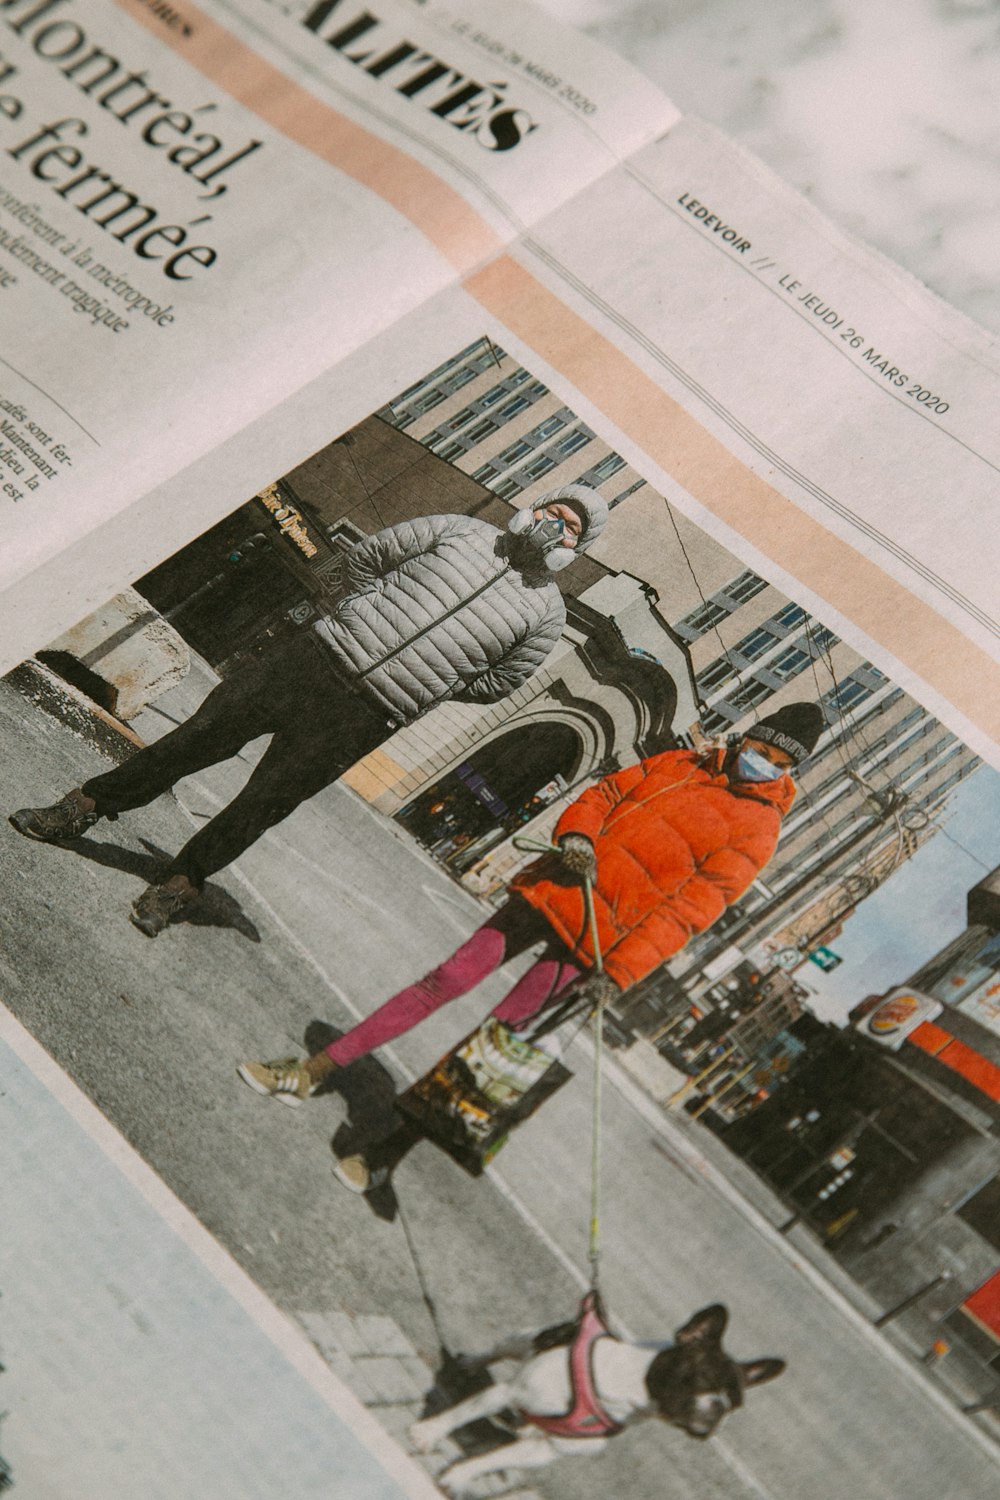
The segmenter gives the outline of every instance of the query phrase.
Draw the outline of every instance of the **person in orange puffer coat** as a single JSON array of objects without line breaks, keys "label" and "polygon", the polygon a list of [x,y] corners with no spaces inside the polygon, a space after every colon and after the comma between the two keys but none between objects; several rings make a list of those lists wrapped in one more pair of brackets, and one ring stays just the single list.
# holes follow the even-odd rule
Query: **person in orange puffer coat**
[{"label": "person in orange puffer coat", "polygon": [[579,883],[567,883],[563,872],[567,856],[579,849],[581,876],[593,862],[595,915],[605,971],[619,989],[627,989],[681,949],[694,934],[704,931],[744,892],[775,853],[782,818],[792,804],[796,792],[784,765],[778,778],[758,782],[740,781],[728,753],[717,749],[706,756],[683,750],[666,752],[607,777],[582,794],[560,817],[554,836],[563,856],[537,862],[513,879],[511,888],[543,917],[574,957],[592,968],[594,956]]},{"label": "person in orange puffer coat", "polygon": [[[414,1027],[429,1014],[468,991],[507,960],[533,948],[542,950],[492,1014],[517,1031],[579,979],[594,1003],[605,1003],[650,973],[711,924],[744,893],[775,852],[782,818],[795,798],[790,771],[812,752],[826,721],[814,703],[792,703],[756,723],[735,746],[701,753],[689,749],[664,752],[600,780],[565,810],[555,828],[555,851],[532,863],[512,880],[509,900],[454,953],[423,978],[411,983],[321,1052],[306,1059],[240,1064],[239,1075],[256,1091],[295,1105],[308,1097],[327,1076]],[[595,964],[585,911],[583,879],[591,879],[604,972],[584,976]],[[358,1157],[357,1191],[367,1191],[368,1167]]]}]

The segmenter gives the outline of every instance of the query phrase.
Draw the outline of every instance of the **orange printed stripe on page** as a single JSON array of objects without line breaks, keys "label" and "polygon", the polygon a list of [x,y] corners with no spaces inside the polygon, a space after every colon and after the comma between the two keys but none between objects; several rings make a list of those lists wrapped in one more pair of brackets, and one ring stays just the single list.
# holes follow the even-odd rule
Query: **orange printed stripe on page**
[{"label": "orange printed stripe on page", "polygon": [[973,1048],[955,1038],[938,1055],[938,1060],[962,1077],[991,1100],[1000,1102],[1000,1068]]},{"label": "orange printed stripe on page", "polygon": [[1000,1270],[984,1283],[962,1303],[963,1310],[996,1339],[1000,1341]]},{"label": "orange printed stripe on page", "polygon": [[952,1035],[939,1026],[929,1021],[923,1021],[907,1035],[907,1041],[913,1044],[930,1055],[937,1055],[953,1040]]},{"label": "orange printed stripe on page", "polygon": [[926,1020],[916,1027],[909,1035],[906,1040],[936,1058],[940,1063],[961,1076],[993,1101],[1000,1101],[1000,1068],[973,1048],[960,1041],[943,1028]]},{"label": "orange printed stripe on page", "polygon": [[870,559],[800,509],[738,459],[610,341],[595,330],[511,256],[505,254],[464,280],[463,288],[570,381],[697,500],[760,551],[857,624],[995,740],[1000,741],[1000,664],[955,626]]},{"label": "orange printed stripe on page", "polygon": [[504,242],[453,188],[407,153],[392,146],[309,93],[186,0],[183,15],[192,25],[192,36],[165,27],[141,0],[114,0],[119,7],[204,76],[282,134],[375,193],[412,223],[454,267],[463,272],[496,252]]}]

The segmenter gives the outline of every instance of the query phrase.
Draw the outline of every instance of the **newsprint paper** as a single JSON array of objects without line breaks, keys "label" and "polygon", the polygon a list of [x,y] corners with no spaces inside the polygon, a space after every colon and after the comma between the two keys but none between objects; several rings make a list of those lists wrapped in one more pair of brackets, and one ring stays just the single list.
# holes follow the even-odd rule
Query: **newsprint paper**
[{"label": "newsprint paper", "polygon": [[1000,622],[994,549],[1000,386],[996,341],[826,222],[758,164],[614,59],[519,3],[294,0],[0,0],[0,455],[3,761],[0,1073],[4,1202],[0,1266],[0,1490],[37,1500],[490,1495],[572,1500],[976,1500],[996,1492],[1000,1405]]}]

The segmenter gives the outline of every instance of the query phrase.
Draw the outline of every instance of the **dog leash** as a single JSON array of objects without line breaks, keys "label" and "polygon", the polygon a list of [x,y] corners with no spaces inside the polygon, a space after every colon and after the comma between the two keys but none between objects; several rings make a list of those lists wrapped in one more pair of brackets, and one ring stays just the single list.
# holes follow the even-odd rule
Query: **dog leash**
[{"label": "dog leash", "polygon": [[[590,1290],[599,1294],[601,1174],[602,1155],[601,1150],[603,1025],[604,1001],[598,1001],[594,1008],[594,1071],[592,1097],[591,1147],[591,1181],[588,1256],[590,1271]],[[582,879],[585,914],[594,956],[592,973],[600,975],[605,971],[599,939],[592,881],[586,874]],[[526,836],[516,836],[511,840],[517,850],[542,854],[559,854],[559,846]]]},{"label": "dog leash", "polygon": [[440,1320],[436,1304],[431,1294],[416,1243],[401,1201],[397,1200],[397,1212],[412,1264],[417,1278],[419,1289],[443,1358],[447,1361],[455,1359]]}]

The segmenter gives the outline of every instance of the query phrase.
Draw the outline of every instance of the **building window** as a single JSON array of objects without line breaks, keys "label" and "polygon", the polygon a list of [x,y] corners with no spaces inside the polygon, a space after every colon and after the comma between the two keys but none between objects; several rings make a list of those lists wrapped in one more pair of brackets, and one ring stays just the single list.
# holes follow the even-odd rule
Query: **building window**
[{"label": "building window", "polygon": [[805,621],[807,617],[806,611],[797,604],[790,602],[777,612],[773,618],[776,623],[787,628],[791,628]]},{"label": "building window", "polygon": [[978,758],[972,757],[969,762],[946,779],[937,789],[935,795],[938,800],[943,799],[944,795],[952,789],[976,769],[981,763]]},{"label": "building window", "polygon": [[758,627],[739,642],[735,648],[737,652],[749,661],[756,660],[776,644],[776,638],[772,632],[765,627]]},{"label": "building window", "polygon": [[784,649],[768,666],[768,671],[780,681],[785,682],[798,675],[812,660],[811,655],[796,645]]},{"label": "building window", "polygon": [[505,423],[521,411],[526,409],[530,403],[529,399],[522,395],[513,398],[497,411],[497,417],[501,423]]},{"label": "building window", "polygon": [[727,705],[721,705],[702,715],[700,722],[705,733],[708,737],[713,737],[731,729],[736,721],[736,717],[723,711]]},{"label": "building window", "polygon": [[479,340],[440,366],[430,374],[406,389],[398,396],[393,404],[397,407],[402,406],[423,389],[436,383],[447,384],[454,388],[479,373],[493,364],[497,364],[506,357],[504,350],[483,340]]},{"label": "building window", "polygon": [[576,429],[554,445],[554,450],[564,459],[588,444],[592,440],[593,434],[586,429]]},{"label": "building window", "polygon": [[720,590],[711,598],[679,621],[675,628],[686,640],[696,639],[728,615],[736,612],[739,607],[768,586],[766,581],[751,571],[747,570]]},{"label": "building window", "polygon": [[423,414],[442,402],[447,394],[444,390],[437,388],[429,391],[421,397],[414,401],[411,409],[414,416]]},{"label": "building window", "polygon": [[550,455],[540,455],[525,465],[520,472],[527,482],[540,478],[556,467],[556,462]]},{"label": "building window", "polygon": [[625,467],[625,460],[616,454],[612,454],[596,465],[593,471],[595,479],[604,480],[611,477]]},{"label": "building window", "polygon": [[598,485],[605,480],[611,477],[625,467],[625,459],[613,452],[607,455],[590,469],[579,476],[577,482],[585,484]]},{"label": "building window", "polygon": [[823,706],[842,712],[871,695],[874,689],[855,678],[851,677],[844,680],[837,688],[822,699]]},{"label": "building window", "polygon": [[609,505],[609,509],[615,507],[641,488],[647,483],[644,479],[640,478],[635,481],[613,498]]},{"label": "building window", "polygon": [[698,638],[727,617],[730,612],[722,605],[713,601],[707,601],[696,609],[692,611],[679,622],[677,628],[679,633],[692,640]]},{"label": "building window", "polygon": [[773,689],[766,683],[756,678],[751,678],[737,693],[732,695],[729,701],[730,706],[745,711],[752,709],[772,695]]},{"label": "building window", "polygon": [[478,366],[474,364],[470,364],[457,371],[448,382],[453,393],[475,378],[480,372]]},{"label": "building window", "polygon": [[698,676],[696,680],[699,690],[706,695],[718,688],[725,683],[736,678],[737,674],[735,667],[726,658],[720,658],[713,663]]},{"label": "building window", "polygon": [[424,445],[433,448],[436,443],[448,438],[476,415],[477,409],[474,404],[462,409],[450,419],[426,434],[422,440]]},{"label": "building window", "polygon": [[493,387],[489,390],[480,398],[479,403],[480,408],[487,408],[493,405],[507,394],[509,390],[509,385],[505,382]]},{"label": "building window", "polygon": [[523,439],[511,444],[500,453],[494,461],[502,467],[516,462],[532,451],[532,444],[528,441]]},{"label": "building window", "polygon": [[466,445],[461,441],[457,440],[453,440],[433,450],[445,461],[451,461],[463,454],[466,450]]},{"label": "building window", "polygon": [[[507,357],[504,351],[485,340],[480,340],[424,378],[406,389],[379,414],[403,431],[420,416],[486,372],[492,370],[502,373],[501,364]],[[487,404],[530,378],[528,372],[522,368],[517,368],[489,391],[482,400]]]},{"label": "building window", "polygon": [[519,494],[525,486],[521,479],[517,476],[509,476],[489,486],[500,499],[510,499]]},{"label": "building window", "polygon": [[499,498],[510,499],[521,492],[536,480],[542,477],[556,467],[556,460],[548,454],[540,454],[515,473],[510,475],[489,486]]},{"label": "building window", "polygon": [[723,593],[730,599],[737,603],[744,603],[768,586],[767,582],[749,569],[731,583],[725,586]]},{"label": "building window", "polygon": [[839,638],[830,630],[826,627],[821,626],[807,630],[805,639],[812,647],[815,653],[827,651],[839,642]]}]

